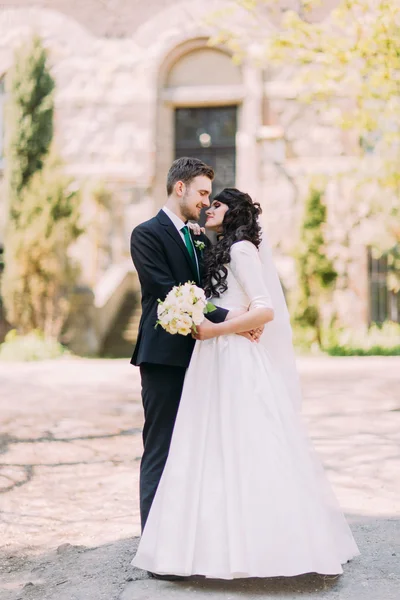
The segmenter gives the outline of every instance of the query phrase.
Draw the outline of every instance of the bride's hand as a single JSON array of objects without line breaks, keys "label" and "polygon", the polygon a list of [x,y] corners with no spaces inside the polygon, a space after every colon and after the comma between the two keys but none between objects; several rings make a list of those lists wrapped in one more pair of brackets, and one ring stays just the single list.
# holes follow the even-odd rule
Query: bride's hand
[{"label": "bride's hand", "polygon": [[258,343],[264,331],[265,327],[264,325],[262,326],[252,330],[249,332],[254,342]]},{"label": "bride's hand", "polygon": [[204,234],[205,232],[205,228],[203,227],[199,227],[201,226],[197,223],[188,222],[188,226],[195,236],[199,236],[202,232]]}]

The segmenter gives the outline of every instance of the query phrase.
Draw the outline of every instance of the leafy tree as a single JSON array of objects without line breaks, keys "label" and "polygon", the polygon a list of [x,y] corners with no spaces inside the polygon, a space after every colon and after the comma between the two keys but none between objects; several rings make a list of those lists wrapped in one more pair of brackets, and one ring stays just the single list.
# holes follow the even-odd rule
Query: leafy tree
[{"label": "leafy tree", "polygon": [[50,156],[46,160],[42,169],[33,175],[28,186],[22,192],[23,211],[19,215],[18,223],[10,221],[5,249],[6,267],[2,279],[2,291],[8,319],[11,323],[16,325],[20,333],[26,334],[33,330],[39,330],[47,337],[58,338],[69,309],[68,299],[77,274],[76,268],[68,253],[69,248],[82,232],[79,224],[80,210],[78,193],[72,186],[72,182],[62,174],[61,164],[57,158]]},{"label": "leafy tree", "polygon": [[321,347],[321,304],[324,298],[324,292],[328,290],[334,285],[337,275],[332,263],[326,254],[326,246],[324,236],[324,229],[326,222],[326,208],[322,200],[322,190],[311,188],[305,207],[301,230],[300,240],[296,255],[298,278],[298,291],[295,309],[295,322],[302,326],[311,328],[314,332],[317,342]]},{"label": "leafy tree", "polygon": [[[231,25],[221,28],[213,41],[230,46],[236,59],[255,58],[261,66],[283,65],[291,71],[298,101],[328,103],[339,112],[337,125],[352,132],[354,143],[353,154],[361,159],[352,171],[346,170],[353,183],[351,201],[354,206],[357,202],[368,203],[367,210],[363,206],[364,220],[373,221],[375,233],[369,241],[382,253],[400,243],[400,231],[397,224],[400,216],[400,94],[400,0],[339,0],[328,4],[317,0],[295,0],[283,3],[278,0],[232,0],[240,14],[240,19],[230,18]],[[393,285],[399,287],[399,277],[392,277]]]},{"label": "leafy tree", "polygon": [[5,157],[7,168],[7,194],[9,214],[5,238],[5,267],[2,277],[1,288],[7,319],[22,335],[37,330],[49,338],[58,338],[69,308],[69,292],[76,278],[76,269],[68,253],[69,248],[82,232],[79,226],[79,195],[72,183],[62,172],[62,165],[51,146],[53,131],[53,100],[54,82],[49,71],[47,55],[39,38],[35,37],[30,43],[17,52],[14,67],[10,73],[7,86],[9,97]]}]

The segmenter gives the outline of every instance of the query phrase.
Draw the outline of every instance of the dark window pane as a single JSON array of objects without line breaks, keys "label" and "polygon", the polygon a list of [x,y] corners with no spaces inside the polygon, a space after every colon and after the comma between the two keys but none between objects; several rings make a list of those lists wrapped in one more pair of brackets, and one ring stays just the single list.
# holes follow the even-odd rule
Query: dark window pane
[{"label": "dark window pane", "polygon": [[392,292],[388,288],[388,256],[383,256],[377,259],[373,258],[370,250],[368,256],[368,267],[370,298],[370,322],[377,323],[382,323],[387,320],[392,320],[400,323],[400,294]]},{"label": "dark window pane", "polygon": [[235,186],[236,139],[237,121],[237,106],[230,107],[216,107],[180,108],[175,110],[175,158],[190,156],[198,158],[214,168],[216,175],[213,184],[213,195],[225,188]]}]

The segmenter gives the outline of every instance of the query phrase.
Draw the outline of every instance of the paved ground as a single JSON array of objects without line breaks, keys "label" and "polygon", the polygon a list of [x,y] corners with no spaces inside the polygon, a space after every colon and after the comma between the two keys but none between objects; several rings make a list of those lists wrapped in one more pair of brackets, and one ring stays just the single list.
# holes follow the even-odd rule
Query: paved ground
[{"label": "paved ground", "polygon": [[313,439],[355,533],[363,555],[345,567],[345,574],[339,578],[307,576],[283,580],[279,579],[224,582],[197,580],[176,584],[146,579],[146,574],[130,567],[139,531],[137,494],[139,461],[141,452],[141,414],[138,372],[125,361],[63,360],[34,364],[0,363],[0,541],[0,600],[145,600],[206,599],[305,598],[339,600],[398,600],[400,596],[400,358],[302,358],[299,362],[305,395],[304,412]]}]

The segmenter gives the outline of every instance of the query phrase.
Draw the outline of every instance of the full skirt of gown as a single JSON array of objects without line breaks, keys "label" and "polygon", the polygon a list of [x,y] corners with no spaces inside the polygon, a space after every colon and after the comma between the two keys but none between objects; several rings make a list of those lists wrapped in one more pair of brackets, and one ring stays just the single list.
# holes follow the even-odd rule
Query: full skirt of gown
[{"label": "full skirt of gown", "polygon": [[358,554],[357,546],[308,438],[301,417],[292,405],[282,381],[276,372],[264,347],[237,335],[229,335],[197,343],[187,373],[168,458],[133,565],[159,574],[194,575],[225,579],[249,577],[293,576],[303,573],[340,574],[344,563]]}]

